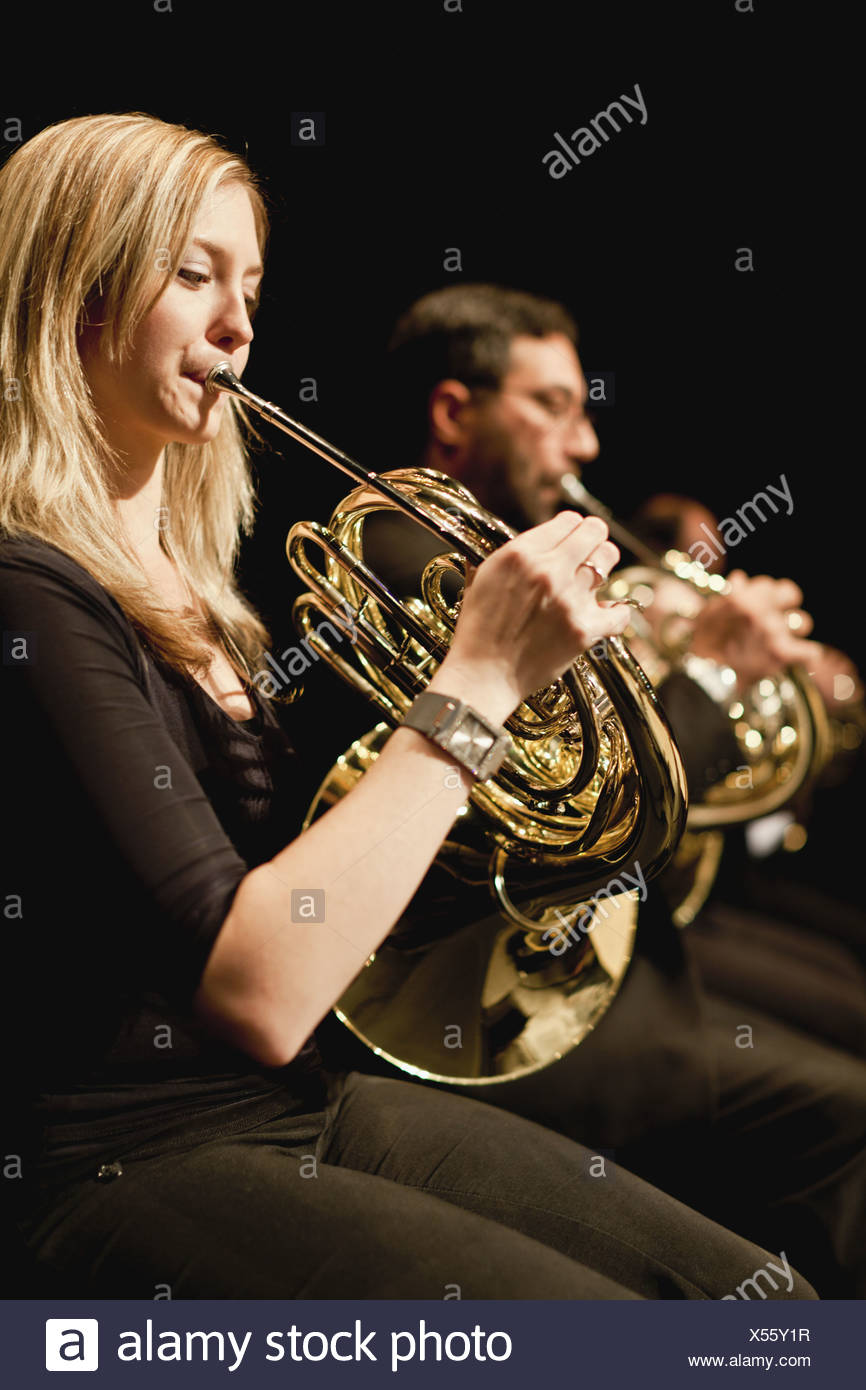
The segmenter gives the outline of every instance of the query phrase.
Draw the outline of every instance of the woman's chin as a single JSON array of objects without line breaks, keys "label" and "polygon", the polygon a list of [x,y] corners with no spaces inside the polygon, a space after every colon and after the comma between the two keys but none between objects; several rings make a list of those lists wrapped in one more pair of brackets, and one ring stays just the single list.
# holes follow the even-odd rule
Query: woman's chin
[{"label": "woman's chin", "polygon": [[176,431],[173,442],[195,445],[200,445],[212,442],[219,432],[221,420],[212,416],[196,423],[189,422],[183,428]]}]

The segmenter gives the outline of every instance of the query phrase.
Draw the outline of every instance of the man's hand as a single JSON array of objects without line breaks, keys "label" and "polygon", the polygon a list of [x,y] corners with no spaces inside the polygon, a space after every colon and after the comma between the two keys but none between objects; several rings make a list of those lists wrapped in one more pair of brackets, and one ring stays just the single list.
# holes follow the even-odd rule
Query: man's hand
[{"label": "man's hand", "polygon": [[855,665],[841,650],[824,645],[818,645],[818,656],[810,660],[808,670],[818,687],[830,714],[843,713],[846,707],[862,701],[864,696],[863,682]]},{"label": "man's hand", "polygon": [[803,664],[809,669],[817,666],[822,650],[820,644],[804,639],[813,628],[812,618],[800,608],[804,595],[792,580],[774,580],[766,576],[750,578],[737,569],[728,575],[731,592],[705,601],[694,623],[691,650],[695,655],[708,658],[734,669],[738,678],[738,694],[743,693],[760,679],[774,677],[790,664]]}]

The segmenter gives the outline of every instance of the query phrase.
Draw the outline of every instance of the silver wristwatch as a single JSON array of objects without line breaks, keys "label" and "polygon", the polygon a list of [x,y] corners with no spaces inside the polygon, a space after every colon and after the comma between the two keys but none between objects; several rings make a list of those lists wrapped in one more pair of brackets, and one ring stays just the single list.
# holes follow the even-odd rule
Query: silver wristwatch
[{"label": "silver wristwatch", "polygon": [[489,779],[496,773],[511,747],[511,740],[505,730],[492,724],[465,702],[439,692],[425,691],[416,698],[402,721],[405,726],[413,728],[424,734],[482,781]]}]

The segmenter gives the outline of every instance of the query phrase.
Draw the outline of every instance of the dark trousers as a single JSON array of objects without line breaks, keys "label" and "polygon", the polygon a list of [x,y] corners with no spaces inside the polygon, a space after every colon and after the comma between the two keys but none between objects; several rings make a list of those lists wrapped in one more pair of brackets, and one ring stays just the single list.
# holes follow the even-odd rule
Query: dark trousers
[{"label": "dark trousers", "polygon": [[784,1263],[562,1136],[490,1105],[413,1084],[354,1073],[334,1079],[326,1110],[270,1120],[255,1128],[157,1157],[123,1158],[123,1173],[108,1184],[91,1179],[76,1183],[20,1227],[41,1268],[52,1270],[69,1296],[151,1299],[169,1291],[172,1298],[453,1298],[590,1299],[750,1297],[736,1290],[761,1270],[768,1272],[760,1286],[773,1298],[811,1298],[815,1292],[798,1276],[769,1272]]},{"label": "dark trousers", "polygon": [[[866,1066],[861,1059],[777,1020],[753,1006],[710,997],[703,1000],[704,1032],[717,1091],[712,1117],[692,1127],[650,1127],[617,1144],[611,1119],[598,1110],[588,1116],[580,1089],[580,1070],[588,1061],[590,1038],[560,1065],[556,1094],[539,1075],[531,1117],[591,1145],[611,1144],[616,1161],[722,1224],[770,1248],[783,1251],[814,1285],[821,1298],[866,1298]],[[596,1082],[615,1092],[623,1061],[605,1074],[604,1020],[598,1031]],[[640,1015],[631,1020],[633,1055],[637,1057],[649,1030]],[[571,1104],[563,1101],[570,1075]]]},{"label": "dark trousers", "polygon": [[793,924],[712,899],[685,933],[686,948],[697,965],[701,981],[710,993],[753,1006],[800,1030],[862,1058],[866,1058],[866,970],[857,955],[846,943],[799,924]]}]

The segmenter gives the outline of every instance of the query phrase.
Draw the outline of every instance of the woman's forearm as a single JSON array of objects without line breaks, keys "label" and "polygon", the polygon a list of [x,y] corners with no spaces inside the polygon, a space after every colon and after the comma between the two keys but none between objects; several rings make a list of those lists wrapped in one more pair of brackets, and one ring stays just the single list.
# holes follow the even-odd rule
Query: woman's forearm
[{"label": "woman's forearm", "polygon": [[[278,855],[243,878],[207,963],[193,1006],[214,1029],[267,1065],[280,1066],[288,1062],[394,926],[420,884],[471,787],[472,776],[417,731],[399,726],[376,761],[349,795]],[[505,543],[478,566],[467,581],[451,646],[428,688],[463,700],[499,726],[524,698],[558,678],[577,655],[603,636],[623,632],[631,614],[623,603],[600,608],[595,597],[597,574],[607,575],[620,556],[601,520],[561,512],[547,522]]]},{"label": "woman's forearm", "polygon": [[[242,882],[208,961],[195,1002],[199,1015],[220,1034],[270,1067],[287,1063],[389,933],[416,891],[473,784],[472,775],[418,731],[399,726],[355,788],[274,858],[250,872]],[[516,702],[499,686],[469,689],[445,664],[428,687],[465,699],[496,724],[504,722]]]}]

